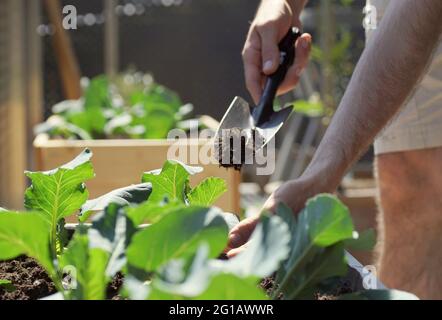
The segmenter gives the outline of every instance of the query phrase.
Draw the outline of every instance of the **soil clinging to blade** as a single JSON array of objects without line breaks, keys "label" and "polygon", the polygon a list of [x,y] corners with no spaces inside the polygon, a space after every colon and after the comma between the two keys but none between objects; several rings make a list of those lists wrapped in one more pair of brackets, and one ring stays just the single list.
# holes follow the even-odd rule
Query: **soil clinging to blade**
[{"label": "soil clinging to blade", "polygon": [[219,134],[218,139],[215,143],[215,155],[221,167],[230,168],[240,171],[242,167],[249,159],[254,157],[257,149],[259,149],[265,142],[264,137],[255,129],[242,129],[238,127],[223,130],[222,134]]}]

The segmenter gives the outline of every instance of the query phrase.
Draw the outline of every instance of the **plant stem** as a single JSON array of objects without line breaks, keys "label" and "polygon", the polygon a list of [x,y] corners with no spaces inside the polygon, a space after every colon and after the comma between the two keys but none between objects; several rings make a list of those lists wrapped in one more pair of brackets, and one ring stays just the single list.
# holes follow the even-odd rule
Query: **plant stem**
[{"label": "plant stem", "polygon": [[[289,269],[289,270],[284,277],[282,281],[280,286],[272,293],[272,299],[276,299],[286,288],[289,284],[292,277],[296,272],[299,266],[300,262],[301,261],[307,256],[310,251],[310,250],[314,248],[313,243],[312,241],[303,253],[301,256],[296,259],[292,266]],[[290,263],[290,258],[289,261]]]},{"label": "plant stem", "polygon": [[53,223],[51,227],[50,244],[52,256],[53,259],[57,259],[57,248],[56,250],[57,239],[56,224]]}]

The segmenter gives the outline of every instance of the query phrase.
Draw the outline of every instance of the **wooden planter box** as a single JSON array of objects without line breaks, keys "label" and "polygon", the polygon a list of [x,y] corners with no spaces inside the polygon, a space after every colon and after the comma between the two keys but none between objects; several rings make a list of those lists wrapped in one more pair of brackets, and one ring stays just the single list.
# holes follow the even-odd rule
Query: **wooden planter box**
[{"label": "wooden planter box", "polygon": [[[43,171],[53,169],[71,160],[86,148],[90,148],[93,153],[92,161],[96,175],[94,179],[86,181],[90,199],[100,196],[114,189],[134,184],[140,183],[143,172],[161,168],[167,157],[168,148],[175,142],[166,140],[51,140],[45,135],[39,135],[33,142],[36,170]],[[226,211],[239,214],[240,206],[239,186],[241,179],[240,173],[232,169],[226,169],[214,164],[203,165],[196,164],[204,168],[203,172],[191,177],[191,185],[195,185],[202,180],[212,175],[226,180],[228,191],[214,204]],[[188,158],[191,152],[195,152],[197,146],[198,150],[209,140],[189,140],[186,144]]]}]

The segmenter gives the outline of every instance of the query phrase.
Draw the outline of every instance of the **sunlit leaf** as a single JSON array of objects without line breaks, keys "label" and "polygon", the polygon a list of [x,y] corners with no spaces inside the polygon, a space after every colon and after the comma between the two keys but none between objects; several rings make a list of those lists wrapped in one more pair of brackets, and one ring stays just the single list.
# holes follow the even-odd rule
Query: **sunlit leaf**
[{"label": "sunlit leaf", "polygon": [[92,226],[88,229],[89,245],[90,248],[98,248],[108,253],[109,256],[105,272],[106,276],[113,277],[118,272],[122,270],[126,263],[126,250],[132,238],[136,231],[136,229],[132,222],[126,215],[124,208],[116,204],[110,204],[105,210],[96,215],[93,219]]},{"label": "sunlit leaf", "polygon": [[74,279],[72,290],[69,291],[69,296],[71,299],[84,300],[100,300],[105,298],[105,294],[106,286],[110,279],[105,272],[108,260],[109,254],[103,250],[98,248],[89,248],[89,244],[88,237],[84,231],[77,231],[64,254],[60,258],[60,266],[66,271],[73,272],[69,275]]},{"label": "sunlit leaf", "polygon": [[86,214],[90,211],[101,211],[105,209],[109,204],[113,203],[117,204],[121,206],[125,206],[131,204],[138,204],[146,201],[149,197],[152,191],[152,187],[150,183],[143,183],[141,184],[133,185],[122,188],[116,189],[102,196],[95,199],[89,200],[81,207],[80,211],[80,215]]},{"label": "sunlit leaf", "polygon": [[0,260],[7,260],[15,258],[21,255],[26,255],[35,259],[51,274],[55,274],[52,262],[52,256],[50,251],[49,240],[50,229],[48,224],[44,219],[41,214],[28,212],[24,213],[10,212],[2,212],[0,215]]},{"label": "sunlit leaf", "polygon": [[211,266],[226,273],[231,273],[243,277],[257,276],[262,278],[270,275],[277,270],[282,261],[286,259],[290,251],[289,244],[291,237],[286,223],[279,216],[273,216],[263,215],[259,223],[252,234],[248,244],[247,249],[233,258],[223,261],[213,261]]},{"label": "sunlit leaf", "polygon": [[84,182],[94,177],[94,172],[90,160],[92,153],[88,148],[72,161],[54,170],[43,172],[26,172],[27,177],[31,179],[31,186],[25,191],[25,206],[29,209],[38,210],[42,211],[42,215],[48,223],[52,226],[56,225],[59,219],[66,217],[76,212],[83,204],[87,200],[88,192],[84,185]]},{"label": "sunlit leaf", "polygon": [[358,234],[357,238],[353,239],[346,240],[345,243],[347,249],[359,251],[368,251],[373,249],[376,244],[376,234],[374,230],[375,229],[368,229]]},{"label": "sunlit leaf", "polygon": [[209,177],[204,180],[189,192],[187,196],[190,204],[194,205],[209,206],[213,204],[221,195],[227,191],[227,187],[225,182],[223,179],[215,177]]},{"label": "sunlit leaf", "polygon": [[208,243],[210,251],[209,257],[215,257],[219,255],[226,245],[228,228],[220,210],[215,208],[191,207],[187,207],[178,209],[168,214],[156,223],[137,233],[133,238],[132,242],[127,251],[128,260],[130,264],[140,269],[147,271],[153,271],[172,259],[185,258],[193,255],[202,243]]},{"label": "sunlit leaf", "polygon": [[334,196],[323,194],[310,199],[307,203],[305,208],[298,217],[296,222],[289,223],[290,215],[285,207],[278,207],[277,213],[291,226],[292,234],[291,244],[292,248],[289,259],[282,265],[277,274],[276,281],[281,284],[273,296],[278,296],[281,291],[286,299],[311,298],[316,289],[316,285],[327,278],[344,275],[347,270],[344,249],[344,241],[354,238],[353,225],[347,208]]},{"label": "sunlit leaf", "polygon": [[161,170],[156,170],[144,173],[142,180],[144,183],[151,182],[153,191],[150,197],[150,201],[162,201],[166,197],[172,201],[175,200],[185,201],[185,187],[188,182],[189,176],[203,171],[201,167],[192,167],[175,160],[167,160]]}]

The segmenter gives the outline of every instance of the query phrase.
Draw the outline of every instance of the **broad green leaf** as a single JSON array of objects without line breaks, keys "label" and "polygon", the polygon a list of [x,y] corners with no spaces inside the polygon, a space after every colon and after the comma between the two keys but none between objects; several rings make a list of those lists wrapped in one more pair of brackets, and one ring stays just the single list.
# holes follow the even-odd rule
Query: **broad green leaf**
[{"label": "broad green leaf", "polygon": [[419,298],[413,294],[404,291],[396,290],[365,290],[357,292],[342,295],[337,299],[341,300],[419,300]]},{"label": "broad green leaf", "polygon": [[156,170],[149,172],[143,174],[142,181],[145,183],[150,182],[152,185],[152,193],[150,197],[150,201],[162,201],[166,196],[170,201],[179,200],[185,202],[185,188],[188,182],[189,176],[203,171],[201,167],[192,167],[175,160],[167,160],[161,170]]},{"label": "broad green leaf", "polygon": [[179,97],[176,93],[169,89],[161,85],[154,84],[148,92],[148,93],[143,99],[144,105],[147,110],[150,110],[151,108],[155,108],[159,105],[165,106],[172,111],[178,111],[182,103]]},{"label": "broad green leaf", "polygon": [[135,121],[134,124],[143,124],[145,127],[145,131],[144,138],[149,139],[163,139],[167,138],[169,131],[175,127],[176,122],[174,118],[174,113],[167,111],[162,108],[156,108],[156,109],[149,111],[143,119],[139,122]]},{"label": "broad green leaf", "polygon": [[150,299],[162,299],[166,298],[171,299],[187,299],[196,297],[206,291],[211,281],[212,271],[208,264],[209,248],[208,243],[202,243],[197,249],[195,254],[191,262],[188,272],[185,271],[185,262],[183,259],[170,261],[159,270],[159,274],[152,280]]},{"label": "broad green leaf", "polygon": [[165,201],[156,202],[151,200],[145,202],[137,206],[131,206],[126,209],[128,217],[130,217],[135,225],[139,225],[146,222],[151,224],[157,222],[169,213],[174,211],[179,208],[184,208],[185,204],[177,200],[170,202],[166,197]]},{"label": "broad green leaf", "polygon": [[317,285],[323,281],[332,277],[340,277],[345,275],[348,271],[348,267],[345,259],[344,246],[341,242],[326,248],[315,248],[307,258],[308,260],[303,268],[300,268],[300,273],[293,274],[289,281],[290,281],[289,285],[285,290],[285,299],[291,300],[298,299],[311,299],[317,291]]},{"label": "broad green leaf", "polygon": [[69,275],[75,280],[71,284],[73,287],[69,294],[69,298],[77,300],[100,300],[105,298],[106,286],[110,279],[105,273],[108,260],[109,254],[103,250],[98,248],[89,248],[89,242],[84,230],[78,230],[75,234],[67,249],[60,258],[60,265],[63,270],[73,272]]},{"label": "broad green leaf", "polygon": [[94,177],[94,172],[90,160],[92,153],[88,148],[72,161],[56,169],[45,172],[26,172],[26,174],[31,180],[31,186],[25,191],[25,208],[42,211],[42,215],[52,228],[55,228],[59,219],[64,218],[76,212],[83,204],[87,200],[88,192],[84,185],[84,182]]},{"label": "broad green leaf", "polygon": [[9,260],[21,255],[26,255],[35,259],[47,270],[49,274],[53,275],[54,271],[49,244],[49,237],[50,231],[49,226],[39,213],[30,213],[2,212],[0,215],[0,260]]},{"label": "broad green leaf", "polygon": [[68,114],[66,117],[68,122],[84,131],[90,136],[94,138],[102,138],[104,135],[104,128],[106,123],[106,119],[104,116],[103,111],[98,107],[86,109],[81,112]]},{"label": "broad green leaf", "polygon": [[291,238],[287,224],[279,216],[273,216],[263,215],[259,223],[252,234],[249,241],[247,249],[233,258],[226,260],[218,260],[212,262],[212,267],[223,272],[235,274],[244,278],[252,276],[261,277],[267,277],[277,270],[282,261],[286,260],[290,252],[289,243]]},{"label": "broad green leaf", "polygon": [[103,108],[108,108],[112,107],[112,102],[110,92],[110,87],[108,79],[104,76],[97,76],[91,80],[88,86],[85,91],[84,96],[84,109]]},{"label": "broad green leaf", "polygon": [[110,88],[108,79],[104,76],[99,76],[92,79],[85,90],[83,99],[83,106],[81,110],[77,109],[66,113],[65,117],[68,122],[82,129],[95,138],[100,138],[104,136],[104,129],[106,122],[104,111],[105,110],[113,107],[112,100],[110,93]]},{"label": "broad green leaf", "polygon": [[170,89],[162,85],[155,84],[151,92],[151,96],[153,101],[162,101],[172,106],[173,106],[177,111],[181,105],[182,107],[182,102],[179,97],[177,93]]},{"label": "broad green leaf", "polygon": [[130,94],[130,99],[129,103],[132,105],[137,105],[141,104],[146,112],[149,112],[156,109],[162,109],[171,113],[174,114],[180,111],[180,107],[183,105],[177,94],[166,88],[155,84],[148,90],[136,90]]},{"label": "broad green leaf", "polygon": [[223,217],[228,227],[229,231],[233,229],[240,221],[237,215],[229,212],[224,212],[223,215]]},{"label": "broad green leaf", "polygon": [[376,238],[376,234],[374,230],[372,229],[368,229],[360,233],[358,233],[358,237],[354,239],[350,239],[345,241],[346,248],[351,250],[362,251],[368,251],[373,249],[376,244],[377,239]]},{"label": "broad green leaf", "polygon": [[[205,292],[194,299],[199,300],[266,300],[268,299],[263,290],[259,288],[257,279],[247,279],[231,274],[219,274],[212,278],[209,286]],[[249,307],[253,309],[253,306]]]},{"label": "broad green leaf", "polygon": [[150,300],[186,300],[190,299],[195,300],[267,300],[268,298],[261,288],[258,287],[258,279],[254,278],[250,278],[248,279],[237,276],[233,274],[225,274],[221,273],[215,275],[208,280],[208,287],[200,294],[196,296],[192,296],[175,293],[173,290],[169,292],[156,288],[149,287],[150,291],[148,298]]},{"label": "broad green leaf", "polygon": [[151,286],[151,293],[148,299],[193,299],[216,300],[245,300],[266,299],[265,294],[258,287],[259,277],[239,277],[233,274],[224,273],[211,267],[208,259],[209,249],[207,244],[202,244],[197,251],[187,274],[183,269],[183,263],[178,263],[181,261],[173,261],[166,265],[163,269],[160,275],[153,280]]},{"label": "broad green leaf", "polygon": [[285,222],[288,227],[290,235],[290,241],[289,246],[290,248],[294,248],[295,237],[293,236],[296,232],[297,225],[295,217],[293,212],[288,206],[283,203],[279,203],[276,210],[276,215],[279,217]]},{"label": "broad green leaf", "polygon": [[212,205],[221,195],[227,191],[227,187],[225,182],[222,178],[210,177],[204,180],[194,188],[190,192],[187,196],[189,201],[191,205],[195,205],[208,206]]},{"label": "broad green leaf", "polygon": [[12,292],[16,290],[16,288],[13,284],[12,281],[4,279],[0,279],[0,289],[2,288],[8,292]]},{"label": "broad green leaf", "polygon": [[302,215],[306,216],[309,229],[309,236],[311,241],[316,245],[323,247],[331,245],[339,241],[353,238],[353,225],[348,208],[334,196],[325,194],[321,194],[307,201],[305,211]]},{"label": "broad green leaf", "polygon": [[132,222],[127,216],[123,208],[116,204],[110,204],[105,210],[100,212],[94,217],[91,228],[88,229],[89,245],[90,248],[98,248],[108,253],[109,257],[106,268],[105,273],[107,276],[112,277],[126,265],[126,256],[125,251],[130,242],[133,235],[136,231],[136,229]]},{"label": "broad green leaf", "polygon": [[121,206],[125,206],[131,204],[138,204],[146,201],[149,197],[152,191],[152,185],[149,183],[143,183],[141,184],[133,185],[122,188],[117,189],[110,192],[98,198],[92,200],[88,200],[80,209],[80,215],[84,215],[91,211],[103,211],[109,204],[113,203],[117,204]]},{"label": "broad green leaf", "polygon": [[216,208],[190,207],[178,209],[164,216],[161,220],[136,234],[133,238],[132,242],[127,251],[128,262],[135,267],[147,271],[154,271],[168,261],[174,259],[191,257],[195,253],[200,244],[206,242],[209,246],[210,252],[209,257],[217,257],[226,245],[228,228],[220,210]]},{"label": "broad green leaf", "polygon": [[344,253],[344,240],[353,239],[353,225],[347,208],[334,196],[323,194],[310,199],[307,203],[305,208],[300,214],[296,222],[290,223],[290,216],[285,207],[278,207],[278,215],[290,224],[292,235],[291,243],[292,247],[289,259],[282,265],[277,274],[276,281],[281,285],[273,295],[277,297],[281,291],[287,299],[304,298],[309,298],[314,291],[316,285],[327,278],[344,275],[347,269]]},{"label": "broad green leaf", "polygon": [[0,212],[7,212],[8,210],[1,207],[0,208]]}]

